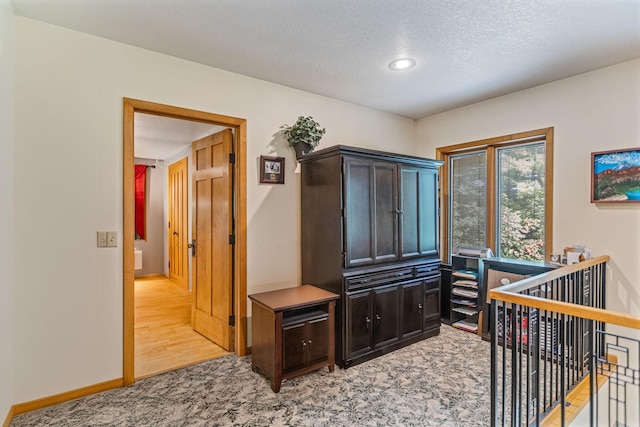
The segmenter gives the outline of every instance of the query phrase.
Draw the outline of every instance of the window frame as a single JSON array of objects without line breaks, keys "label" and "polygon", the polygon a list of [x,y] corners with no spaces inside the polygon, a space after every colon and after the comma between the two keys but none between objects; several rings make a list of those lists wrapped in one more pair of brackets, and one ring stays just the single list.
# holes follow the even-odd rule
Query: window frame
[{"label": "window frame", "polygon": [[545,145],[545,202],[544,261],[548,262],[553,248],[553,161],[554,127],[540,129],[479,140],[436,148],[436,159],[444,162],[440,170],[440,209],[441,251],[443,262],[450,263],[451,250],[454,248],[449,248],[449,217],[450,205],[449,182],[449,165],[451,156],[486,150],[487,186],[487,196],[486,205],[488,209],[486,220],[486,246],[495,253],[497,245],[497,205],[496,200],[497,168],[497,148],[501,148],[528,143],[544,141]]}]

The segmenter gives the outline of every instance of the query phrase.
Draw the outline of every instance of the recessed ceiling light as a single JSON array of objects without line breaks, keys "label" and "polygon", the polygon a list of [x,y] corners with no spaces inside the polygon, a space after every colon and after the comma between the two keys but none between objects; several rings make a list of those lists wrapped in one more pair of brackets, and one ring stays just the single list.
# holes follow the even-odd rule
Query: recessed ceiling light
[{"label": "recessed ceiling light", "polygon": [[395,71],[407,70],[412,68],[416,65],[416,61],[414,59],[410,58],[400,58],[393,61],[389,64],[389,68]]}]

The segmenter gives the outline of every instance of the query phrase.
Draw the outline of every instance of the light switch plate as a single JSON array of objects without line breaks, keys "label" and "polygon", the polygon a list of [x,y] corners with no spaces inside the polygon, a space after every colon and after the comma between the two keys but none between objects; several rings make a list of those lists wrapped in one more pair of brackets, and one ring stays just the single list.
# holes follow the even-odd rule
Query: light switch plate
[{"label": "light switch plate", "polygon": [[107,234],[107,247],[117,247],[118,245],[118,235],[117,231],[108,231]]},{"label": "light switch plate", "polygon": [[98,231],[97,234],[97,246],[100,247],[106,247],[107,245],[107,232],[105,231]]}]

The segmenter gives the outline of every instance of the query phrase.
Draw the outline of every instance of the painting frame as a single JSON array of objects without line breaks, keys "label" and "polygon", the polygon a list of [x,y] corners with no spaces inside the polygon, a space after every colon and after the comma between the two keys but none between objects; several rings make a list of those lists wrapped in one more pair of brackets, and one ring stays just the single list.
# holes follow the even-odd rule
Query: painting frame
[{"label": "painting frame", "polygon": [[260,155],[260,184],[284,184],[285,180],[285,157],[280,157],[266,156]]},{"label": "painting frame", "polygon": [[640,147],[623,149],[595,152],[591,152],[591,203],[640,203]]}]

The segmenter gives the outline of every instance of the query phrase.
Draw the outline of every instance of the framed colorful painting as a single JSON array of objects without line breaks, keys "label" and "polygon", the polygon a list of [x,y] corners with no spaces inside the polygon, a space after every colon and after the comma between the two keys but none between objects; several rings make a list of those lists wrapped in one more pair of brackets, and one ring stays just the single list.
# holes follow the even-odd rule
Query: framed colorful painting
[{"label": "framed colorful painting", "polygon": [[640,202],[640,148],[597,152],[592,153],[591,172],[592,177],[591,186],[591,203],[598,203],[608,202],[619,203]]}]

